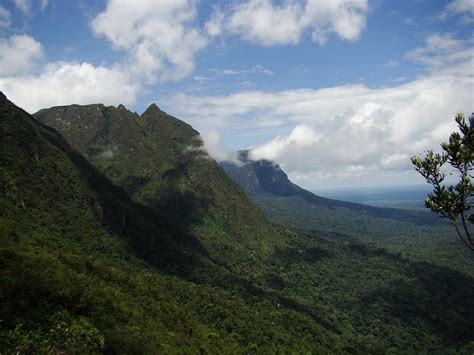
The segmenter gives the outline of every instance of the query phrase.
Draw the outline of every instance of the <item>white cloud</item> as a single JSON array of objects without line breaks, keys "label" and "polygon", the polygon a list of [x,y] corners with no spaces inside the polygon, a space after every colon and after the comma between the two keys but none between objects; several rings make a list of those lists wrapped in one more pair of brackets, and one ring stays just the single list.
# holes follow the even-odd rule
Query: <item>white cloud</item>
[{"label": "white cloud", "polygon": [[249,0],[233,8],[232,12],[226,20],[226,29],[232,33],[240,36],[245,40],[267,46],[278,44],[294,44],[299,41],[302,29],[300,22],[302,12],[302,8],[300,4],[294,1],[285,1],[283,5],[279,6],[274,5],[270,0]]},{"label": "white cloud", "polygon": [[447,5],[446,9],[451,12],[460,13],[469,13],[474,16],[474,0],[455,0],[453,1]]},{"label": "white cloud", "polygon": [[131,81],[129,76],[122,68],[115,66],[109,68],[101,66],[95,67],[88,63],[75,63],[59,62],[47,65],[39,75],[23,75],[11,77],[0,77],[0,86],[8,98],[31,113],[43,108],[58,105],[99,103],[116,105],[120,103],[128,105],[134,103],[139,86]]},{"label": "white cloud", "polygon": [[459,23],[462,25],[468,25],[474,23],[474,0],[454,0],[447,4],[445,8],[436,18],[440,20],[445,20],[449,17],[457,15],[460,15]]},{"label": "white cloud", "polygon": [[272,76],[275,74],[271,70],[267,69],[261,65],[255,65],[250,68],[246,69],[241,69],[237,70],[233,69],[210,69],[209,71],[216,74],[220,76],[242,75],[255,74],[262,74],[270,76]]},{"label": "white cloud", "polygon": [[215,8],[213,13],[211,16],[210,20],[207,21],[205,25],[205,30],[208,35],[212,37],[221,35],[223,32],[223,23],[225,16],[223,12],[222,12],[217,8]]},{"label": "white cloud", "polygon": [[365,27],[368,8],[367,0],[334,0],[330,1],[308,0],[304,1],[286,0],[279,5],[274,4],[272,0],[248,0],[232,7],[226,12],[216,9],[210,20],[206,25],[207,31],[212,36],[228,33],[238,36],[247,41],[266,46],[295,44],[299,42],[306,31],[311,31],[313,41],[321,45],[325,44],[330,34],[334,33],[342,39],[349,40],[357,40]]},{"label": "white cloud", "polygon": [[221,138],[219,133],[216,128],[210,128],[202,132],[200,136],[204,144],[204,147],[207,153],[209,153],[211,157],[218,161],[232,161],[237,162],[236,156],[235,152],[229,152],[221,148],[220,145]]},{"label": "white cloud", "polygon": [[24,15],[28,15],[30,13],[30,9],[31,5],[29,0],[14,0],[15,5]]},{"label": "white cloud", "polygon": [[10,25],[10,21],[11,13],[4,7],[0,5],[0,28],[8,28]]},{"label": "white cloud", "polygon": [[406,58],[423,63],[428,66],[429,69],[436,70],[441,67],[458,63],[465,62],[473,58],[474,52],[472,45],[473,39],[467,41],[472,46],[466,46],[466,41],[460,39],[455,39],[451,34],[437,33],[429,36],[426,40],[426,46],[417,48],[407,53]]},{"label": "white cloud", "polygon": [[300,124],[295,127],[288,136],[284,137],[280,136],[260,147],[251,151],[250,158],[256,160],[265,159],[275,161],[279,160],[281,156],[286,154],[290,151],[294,153],[308,148],[312,148],[316,143],[322,139],[321,135],[317,134],[314,128],[305,124]]},{"label": "white cloud", "polygon": [[127,53],[130,61],[129,66],[134,73],[151,83],[158,79],[165,80],[181,79],[191,74],[194,68],[194,55],[206,45],[206,39],[194,25],[196,14],[195,2],[191,0],[164,0],[152,2],[127,2],[116,0],[109,0],[105,11],[99,14],[91,23],[92,29],[96,34],[104,36],[112,43],[114,47]]},{"label": "white cloud", "polygon": [[41,59],[43,55],[43,50],[41,44],[33,39],[32,37],[25,35],[14,35],[7,39],[5,38],[0,38],[0,76],[4,76],[16,74],[30,70],[37,60]]},{"label": "white cloud", "polygon": [[228,127],[248,129],[246,122],[257,122],[262,117],[280,122],[291,129],[253,150],[253,157],[275,160],[292,176],[298,176],[300,182],[309,188],[315,188],[318,183],[340,181],[348,183],[350,177],[359,176],[366,183],[373,181],[381,183],[392,175],[403,181],[417,181],[408,157],[422,152],[427,149],[438,149],[441,142],[455,129],[454,116],[459,110],[468,114],[472,111],[472,94],[474,90],[474,77],[472,57],[466,54],[472,52],[472,40],[459,40],[449,36],[438,34],[427,38],[426,46],[411,52],[408,56],[429,66],[429,74],[412,81],[386,88],[370,88],[361,84],[341,86],[316,90],[304,89],[271,92],[261,91],[246,91],[227,95],[202,97],[187,95],[177,95],[169,101],[170,109],[202,130],[212,126],[222,129]]},{"label": "white cloud", "polygon": [[323,44],[327,41],[328,34],[332,32],[336,33],[341,38],[347,40],[354,40],[358,39],[361,33],[365,28],[368,9],[368,4],[367,0],[334,0],[330,1],[308,0],[306,5],[302,23],[313,30],[312,35],[314,41]]}]

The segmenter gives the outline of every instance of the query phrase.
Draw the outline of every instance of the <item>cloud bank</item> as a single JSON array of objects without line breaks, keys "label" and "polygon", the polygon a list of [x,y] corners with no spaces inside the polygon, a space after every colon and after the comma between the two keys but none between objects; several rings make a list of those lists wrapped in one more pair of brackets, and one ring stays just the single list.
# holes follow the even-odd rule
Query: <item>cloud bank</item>
[{"label": "cloud bank", "polygon": [[57,62],[47,65],[39,75],[25,75],[0,78],[0,86],[8,95],[9,99],[13,101],[31,113],[35,112],[40,109],[58,105],[102,103],[109,105],[115,105],[119,102],[128,105],[134,103],[139,89],[138,85],[133,83],[124,71],[118,66],[108,67],[98,66],[96,67],[88,63]]},{"label": "cloud bank", "polygon": [[256,124],[263,119],[294,127],[288,133],[282,134],[252,150],[251,155],[254,159],[267,159],[276,161],[298,182],[309,188],[317,188],[321,184],[330,180],[343,183],[358,176],[365,179],[370,176],[365,182],[380,181],[387,173],[414,181],[409,157],[429,149],[437,149],[455,128],[453,117],[460,111],[470,115],[474,88],[474,50],[472,40],[454,39],[451,34],[437,34],[426,37],[426,45],[407,53],[407,57],[424,64],[427,69],[427,74],[407,83],[387,88],[370,88],[364,85],[346,85],[316,90],[312,89],[287,90],[274,92],[260,91],[248,91],[220,96],[205,96],[177,95],[171,101],[173,112],[178,112],[180,116],[202,127],[213,126],[224,128],[240,123],[243,128],[246,121]]}]

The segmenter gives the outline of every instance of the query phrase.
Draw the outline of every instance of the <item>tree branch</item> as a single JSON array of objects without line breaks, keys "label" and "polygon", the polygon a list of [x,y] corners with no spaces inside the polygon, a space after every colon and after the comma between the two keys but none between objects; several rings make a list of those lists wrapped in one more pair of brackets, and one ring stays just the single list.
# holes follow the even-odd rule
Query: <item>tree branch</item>
[{"label": "tree branch", "polygon": [[456,222],[454,221],[452,221],[452,222],[457,233],[460,237],[463,242],[467,247],[473,251],[474,251],[474,244],[465,240],[460,232]]}]

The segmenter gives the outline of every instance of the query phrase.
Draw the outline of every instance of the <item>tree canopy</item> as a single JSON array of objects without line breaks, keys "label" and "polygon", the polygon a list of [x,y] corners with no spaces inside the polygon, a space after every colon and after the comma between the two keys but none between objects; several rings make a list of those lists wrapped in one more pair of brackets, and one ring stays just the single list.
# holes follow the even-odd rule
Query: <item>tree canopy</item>
[{"label": "tree canopy", "polygon": [[[472,182],[473,174],[472,176],[474,157],[474,114],[472,114],[467,121],[462,113],[457,113],[455,120],[459,128],[459,132],[454,132],[449,136],[449,141],[441,144],[442,153],[435,153],[431,150],[426,153],[425,158],[415,156],[410,158],[416,169],[434,188],[433,192],[429,194],[425,202],[426,207],[446,218],[450,220],[454,226],[457,233],[467,247],[474,251],[474,245],[471,228],[474,221],[474,216],[471,212],[474,190],[474,186]],[[441,170],[446,163],[450,165],[458,175],[458,180],[456,184],[452,185],[448,185],[444,184],[446,173]]]}]

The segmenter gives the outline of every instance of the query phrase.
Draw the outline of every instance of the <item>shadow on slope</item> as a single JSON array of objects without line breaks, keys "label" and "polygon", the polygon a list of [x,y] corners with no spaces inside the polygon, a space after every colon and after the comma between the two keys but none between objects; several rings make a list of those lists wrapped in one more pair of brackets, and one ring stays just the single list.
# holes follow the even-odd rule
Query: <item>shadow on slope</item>
[{"label": "shadow on slope", "polygon": [[167,273],[180,275],[186,278],[191,278],[197,268],[203,268],[202,259],[208,256],[198,239],[185,231],[189,223],[197,221],[197,209],[202,213],[208,206],[207,202],[187,193],[181,193],[171,189],[167,193],[160,201],[159,208],[153,209],[144,206],[134,201],[130,197],[122,188],[115,185],[100,173],[86,160],[79,153],[70,150],[66,152],[70,159],[87,178],[90,185],[99,195],[100,201],[90,201],[91,207],[96,209],[96,214],[108,228],[112,232],[124,238],[136,255],[152,265]]},{"label": "shadow on slope", "polygon": [[[33,215],[43,224],[51,223],[63,233],[65,237],[70,236],[88,243],[93,243],[94,231],[88,230],[78,222],[95,224],[98,229],[105,228],[125,241],[132,251],[138,256],[163,271],[188,277],[193,274],[195,268],[203,266],[198,259],[207,256],[198,239],[186,234],[187,245],[193,245],[193,257],[178,243],[182,238],[178,230],[169,229],[170,222],[149,208],[134,202],[122,188],[115,185],[98,171],[81,155],[72,149],[55,130],[36,121],[27,113],[16,106],[1,95],[0,100],[0,133],[2,138],[0,193]],[[191,196],[170,195],[168,201],[163,201],[168,207],[172,199],[181,202],[186,200],[186,208],[181,206],[176,212],[181,218],[179,222],[180,227],[185,228],[197,207],[206,209],[207,205]]]}]

